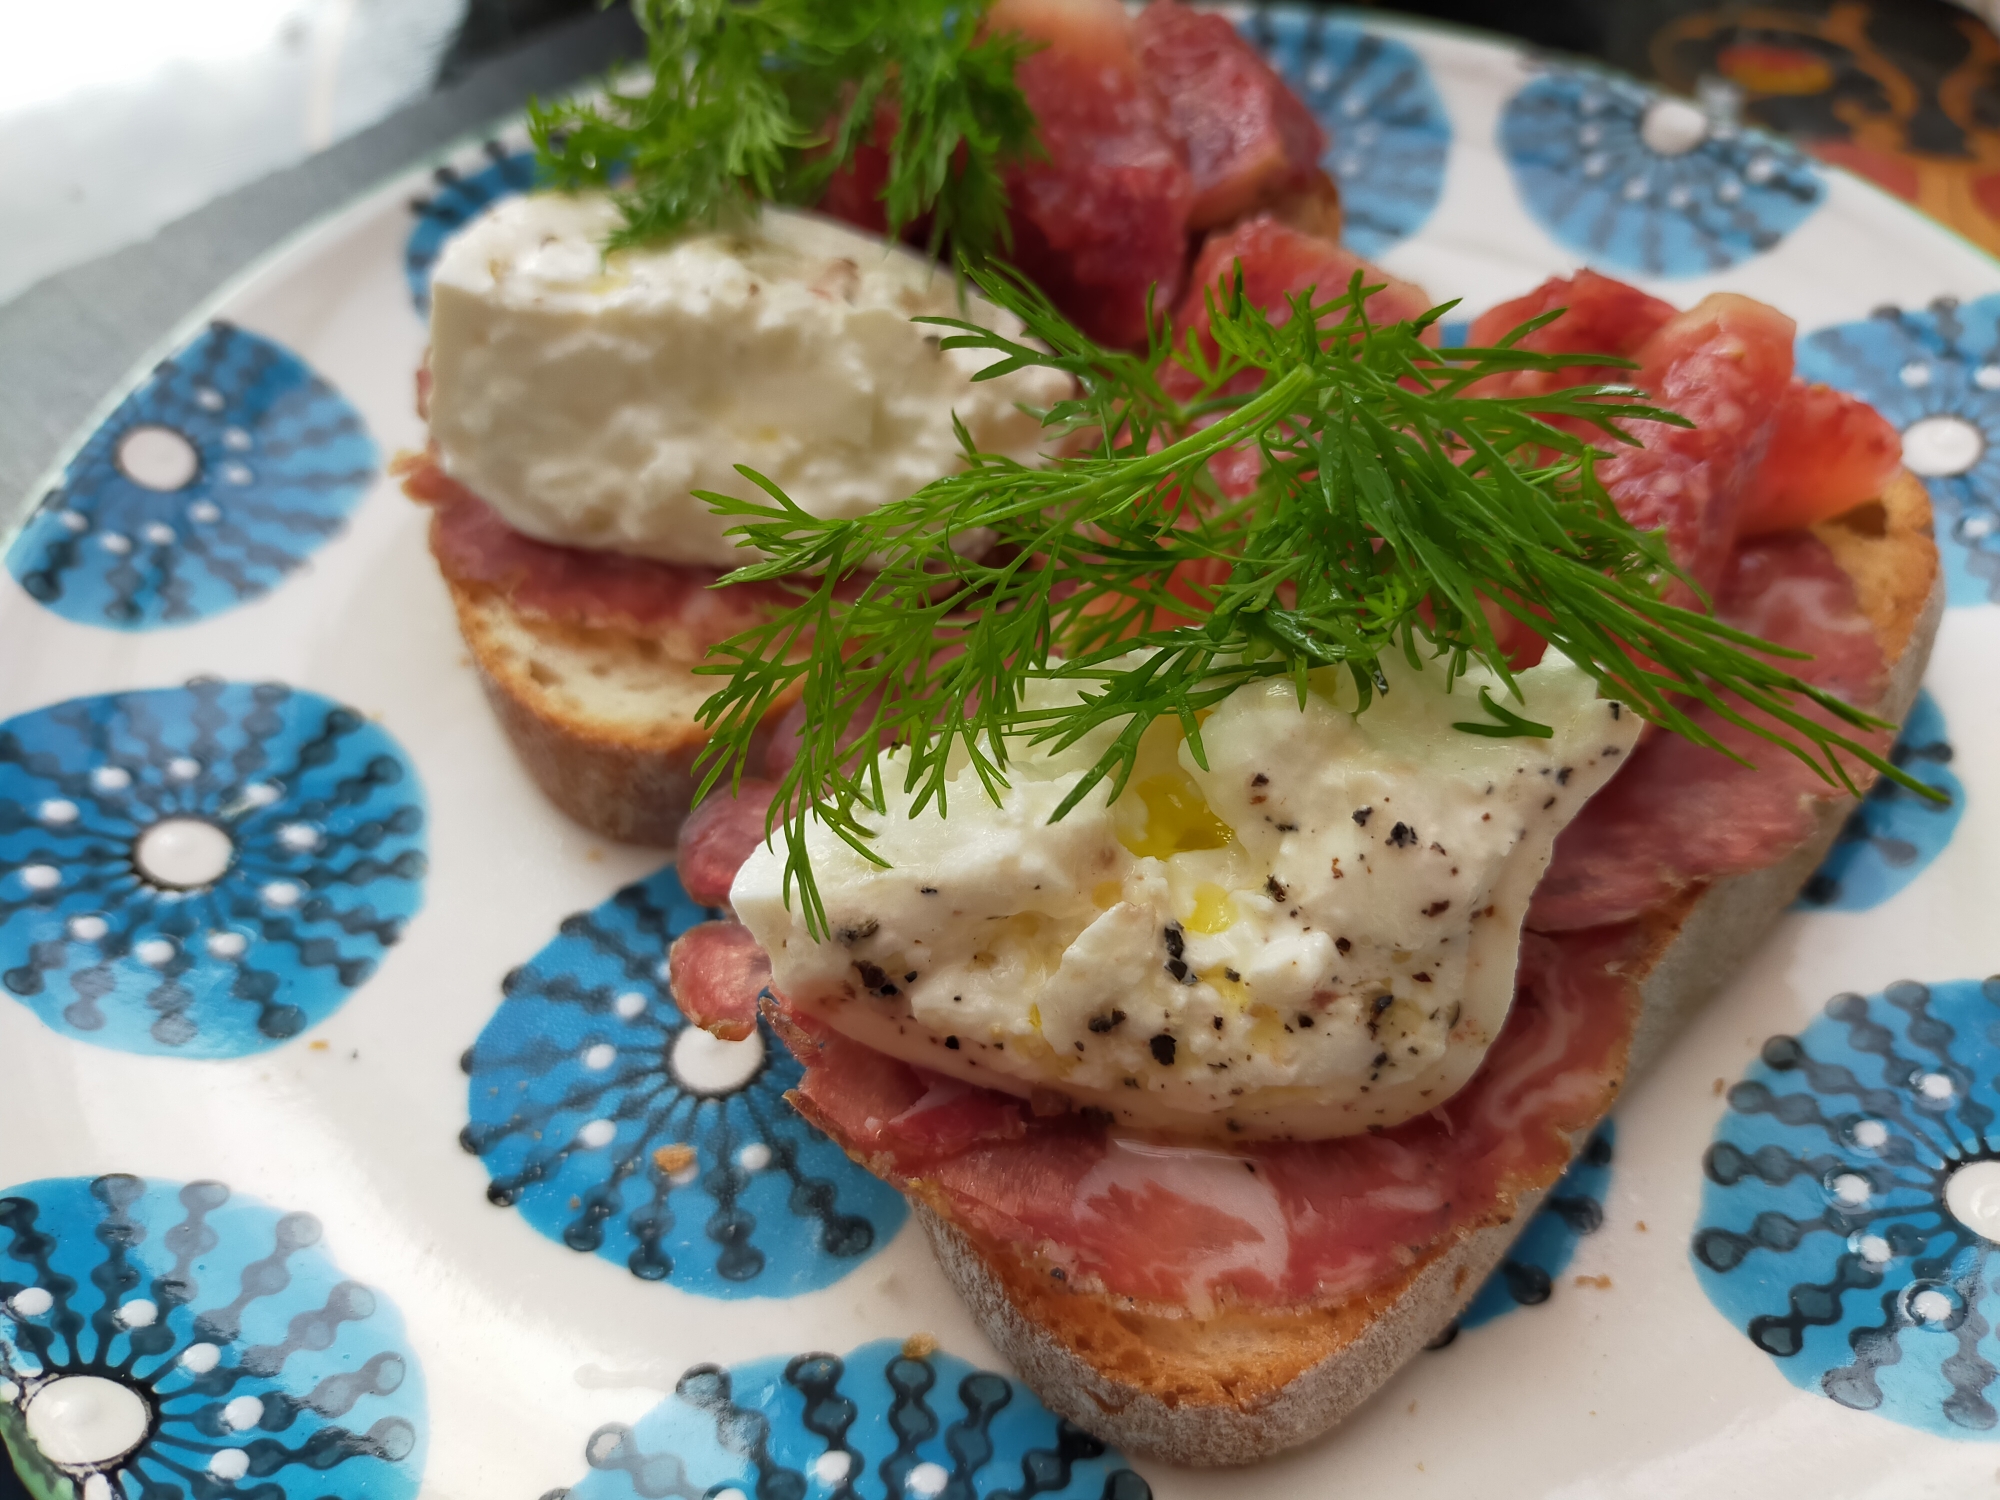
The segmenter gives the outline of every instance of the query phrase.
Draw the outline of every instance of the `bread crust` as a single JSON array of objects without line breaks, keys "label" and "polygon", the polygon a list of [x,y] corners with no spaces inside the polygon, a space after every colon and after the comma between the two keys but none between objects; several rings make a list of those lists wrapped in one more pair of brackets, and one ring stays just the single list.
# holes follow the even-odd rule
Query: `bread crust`
[{"label": "bread crust", "polygon": [[[1010,1246],[984,1239],[923,1201],[914,1208],[943,1269],[993,1343],[1051,1409],[1132,1453],[1201,1468],[1251,1463],[1314,1438],[1350,1414],[1454,1320],[1500,1262],[1560,1173],[1518,1187],[1502,1221],[1473,1225],[1408,1269],[1398,1284],[1340,1306],[1287,1311],[1229,1308],[1206,1318],[1162,1316],[1100,1293],[1073,1290]],[[1686,1019],[1737,970],[1824,857],[1852,808],[1849,801],[1823,803],[1811,839],[1768,868],[1693,888],[1647,916],[1629,1058],[1612,1092],[1654,1060]],[[1850,576],[1890,667],[1875,713],[1901,722],[1914,700],[1944,606],[1927,492],[1905,471],[1880,498],[1814,529]],[[1573,1148],[1586,1141],[1594,1122],[1572,1134]]]},{"label": "bread crust", "polygon": [[[670,847],[686,817],[697,783],[693,764],[710,737],[694,715],[712,687],[650,638],[538,618],[518,611],[497,588],[446,580],[457,620],[489,703],[523,765],[545,795],[566,815],[609,841]],[[750,765],[762,765],[768,742],[768,727],[752,741]]]}]

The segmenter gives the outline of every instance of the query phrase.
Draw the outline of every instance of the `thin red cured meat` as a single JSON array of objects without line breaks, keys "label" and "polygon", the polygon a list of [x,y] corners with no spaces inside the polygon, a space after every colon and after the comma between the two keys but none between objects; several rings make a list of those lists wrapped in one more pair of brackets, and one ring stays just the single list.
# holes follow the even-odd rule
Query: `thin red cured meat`
[{"label": "thin red cured meat", "polygon": [[767,780],[746,780],[732,793],[720,785],[690,813],[680,830],[675,861],[684,891],[698,904],[717,909],[728,907],[731,885],[740,866],[766,837],[766,818],[777,786]]},{"label": "thin red cured meat", "polygon": [[[1629,285],[1587,269],[1567,278],[1552,278],[1521,297],[1497,305],[1473,320],[1468,337],[1469,346],[1492,347],[1514,328],[1551,311],[1564,310],[1554,321],[1524,336],[1515,347],[1543,353],[1612,355],[1633,359],[1653,335],[1677,314],[1673,305]],[[1572,385],[1629,382],[1635,373],[1617,365],[1571,367],[1560,371],[1524,370],[1489,376],[1474,386],[1474,394],[1490,396],[1529,396]]]},{"label": "thin red cured meat", "polygon": [[[1343,293],[1357,269],[1369,284],[1383,287],[1368,299],[1369,315],[1382,323],[1415,317],[1432,306],[1423,288],[1389,275],[1336,243],[1287,224],[1270,214],[1261,214],[1207,238],[1191,272],[1188,289],[1173,316],[1172,329],[1177,344],[1194,334],[1208,355],[1214,356],[1209,299],[1229,289],[1240,265],[1245,297],[1281,324],[1291,316],[1290,297],[1312,290],[1321,303]],[[1254,487],[1262,462],[1254,447],[1227,450],[1210,460],[1210,473],[1225,494],[1238,498]],[[1162,371],[1162,385],[1168,394],[1184,400],[1196,394],[1199,382],[1186,365],[1170,361]],[[1231,388],[1248,390],[1259,377],[1248,372]]]},{"label": "thin red cured meat", "polygon": [[1280,1308],[1335,1301],[1392,1286],[1417,1262],[1471,1228],[1504,1217],[1515,1192],[1550,1181],[1569,1160],[1573,1136],[1601,1115],[1618,1083],[1636,1011],[1633,987],[1614,970],[1643,946],[1638,928],[1531,940],[1524,950],[1522,984],[1513,1014],[1474,1080],[1444,1108],[1392,1130],[1322,1142],[1257,1145],[1228,1150],[1120,1139],[1082,1115],[1035,1118],[1012,1096],[969,1088],[950,1100],[982,1138],[933,1131],[913,1108],[936,1086],[922,1073],[795,1018],[784,1027],[807,1069],[794,1100],[805,1115],[879,1173],[988,1239],[1061,1265],[1073,1284],[1161,1306],[1211,1306],[1224,1301]]},{"label": "thin red cured meat", "polygon": [[1880,495],[1901,466],[1901,438],[1895,427],[1864,401],[1822,384],[1809,384],[1795,376],[1778,409],[1757,478],[1745,500],[1737,529],[1739,536],[1754,536],[1818,523]]},{"label": "thin red cured meat", "polygon": [[1146,293],[1156,286],[1158,306],[1169,307],[1180,289],[1193,187],[1185,151],[1162,101],[1149,83],[1133,50],[1131,24],[1118,0],[1000,0],[987,15],[989,28],[1018,32],[1044,45],[1022,62],[1016,77],[1038,121],[1043,157],[1013,165],[1004,176],[1010,199],[1014,262],[1087,332],[1108,345],[1132,346],[1144,342]]},{"label": "thin red cured meat", "polygon": [[1165,0],[1151,0],[1132,26],[1135,50],[1147,78],[1163,97],[1173,126],[1186,148],[1193,189],[1188,227],[1198,231],[1234,220],[1273,196],[1311,181],[1326,150],[1326,136],[1314,114],[1226,17]]},{"label": "thin red cured meat", "polygon": [[442,572],[450,582],[494,587],[521,613],[564,623],[656,637],[674,659],[700,661],[712,646],[759,624],[770,608],[790,598],[777,582],[714,587],[723,570],[544,543],[512,530],[487,503],[447,475],[428,454],[403,462],[400,471],[405,492],[433,509],[430,544]]},{"label": "thin red cured meat", "polygon": [[[1316,302],[1326,302],[1344,294],[1355,271],[1363,271],[1366,284],[1382,287],[1367,300],[1369,316],[1380,324],[1418,317],[1433,305],[1423,288],[1386,273],[1337,243],[1292,226],[1266,212],[1210,235],[1204,242],[1189,277],[1188,290],[1177,307],[1172,325],[1178,343],[1192,331],[1212,354],[1208,297],[1226,290],[1240,264],[1246,299],[1282,322],[1290,316],[1288,297],[1314,289]],[[1174,378],[1177,367],[1169,367],[1168,376]]]},{"label": "thin red cured meat", "polygon": [[669,952],[670,980],[677,1006],[689,1021],[725,1041],[743,1041],[755,1030],[760,996],[769,982],[772,967],[768,956],[746,928],[733,921],[715,920],[696,924],[675,940]]},{"label": "thin red cured meat", "polygon": [[[1599,466],[1598,473],[1622,516],[1643,530],[1663,530],[1672,556],[1698,585],[1711,591],[1722,577],[1736,535],[1739,510],[1762,461],[1773,419],[1792,379],[1794,321],[1759,301],[1720,292],[1662,324],[1636,352],[1641,366],[1632,379],[1662,406],[1692,421],[1691,429],[1644,422],[1629,424],[1643,448],[1620,447]],[[1674,589],[1678,602],[1686,602],[1683,589]]]},{"label": "thin red cured meat", "polygon": [[[1819,804],[1846,795],[1792,756],[1701,707],[1692,716],[1723,743],[1755,763],[1754,770],[1673,734],[1653,734],[1558,838],[1552,862],[1531,902],[1528,924],[1541,931],[1566,931],[1630,919],[1695,883],[1767,867],[1798,846],[1814,832]],[[1855,703],[1871,703],[1880,692],[1885,667],[1872,626],[1859,609],[1852,580],[1811,532],[1792,531],[1741,545],[1717,601],[1719,618],[1769,640],[1813,653],[1810,660],[1787,664],[1796,674]],[[1887,749],[1888,735],[1850,732],[1879,751]]]}]

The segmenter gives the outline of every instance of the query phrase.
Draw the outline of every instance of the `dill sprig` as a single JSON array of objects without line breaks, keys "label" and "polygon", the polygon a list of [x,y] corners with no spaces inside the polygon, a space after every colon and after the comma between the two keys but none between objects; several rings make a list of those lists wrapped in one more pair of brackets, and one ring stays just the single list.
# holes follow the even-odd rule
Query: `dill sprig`
[{"label": "dill sprig", "polygon": [[[947,770],[967,761],[996,801],[1018,746],[1067,747],[1104,725],[1116,732],[1053,816],[1061,818],[1101,781],[1122,790],[1148,725],[1172,715],[1204,768],[1200,713],[1251,680],[1289,676],[1304,695],[1309,671],[1343,668],[1366,710],[1384,653],[1443,657],[1451,681],[1476,660],[1520,694],[1485,608],[1488,601],[1535,629],[1620,701],[1662,727],[1722,750],[1689,711],[1701,703],[1854,790],[1846,757],[1893,776],[1895,769],[1845,730],[1881,727],[1879,721],[1784,669],[1789,652],[1661,596],[1678,571],[1660,535],[1641,533],[1619,515],[1595,473],[1600,441],[1632,443],[1631,421],[1688,425],[1629,386],[1584,385],[1512,399],[1468,394],[1494,372],[1607,364],[1605,356],[1532,353],[1519,340],[1557,313],[1524,324],[1493,347],[1435,351],[1421,336],[1453,303],[1409,323],[1371,323],[1361,275],[1329,302],[1294,296],[1286,319],[1271,319],[1235,286],[1210,297],[1213,347],[1156,333],[1145,354],[1110,352],[1087,339],[1018,273],[967,266],[981,292],[1023,320],[1023,339],[945,318],[943,346],[994,355],[982,378],[1031,365],[1071,374],[1078,393],[1045,414],[1052,447],[1066,454],[1044,469],[976,451],[961,428],[965,468],[858,519],[819,520],[747,467],[760,500],[702,495],[764,557],[724,581],[794,579],[797,601],[718,648],[700,671],[727,678],[700,712],[712,732],[701,790],[744,773],[756,728],[796,690],[806,705],[800,749],[772,805],[786,840],[785,897],[797,889],[814,936],[826,929],[804,835],[813,816],[871,860],[869,819],[882,814],[886,747],[918,810],[945,799]],[[1262,477],[1244,498],[1221,493],[1207,461],[1238,444],[1260,450]],[[1484,691],[1460,729],[1499,736],[1549,732]],[[1023,691],[1036,678],[1075,684],[1074,702],[1032,709]],[[1171,359],[1196,376],[1190,397],[1164,377]]]},{"label": "dill sprig", "polygon": [[1016,34],[983,35],[979,24],[991,0],[632,0],[647,40],[651,81],[641,92],[622,92],[613,79],[600,99],[529,105],[530,130],[546,180],[563,189],[612,185],[624,222],[606,247],[612,250],[726,222],[763,201],[811,203],[875,130],[878,107],[895,112],[883,201],[891,235],[928,214],[932,253],[949,244],[968,256],[985,257],[1008,244],[1004,165],[1036,149],[1035,119],[1014,77],[1028,44]]}]

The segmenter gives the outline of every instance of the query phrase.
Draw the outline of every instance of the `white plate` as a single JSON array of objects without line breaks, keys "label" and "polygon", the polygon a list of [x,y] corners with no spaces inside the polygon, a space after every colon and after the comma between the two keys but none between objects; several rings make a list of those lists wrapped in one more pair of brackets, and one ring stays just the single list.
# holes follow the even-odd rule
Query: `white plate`
[{"label": "white plate", "polygon": [[[1137,1500],[1141,1482],[1049,1418],[999,1367],[892,1196],[808,1136],[775,1099],[782,1069],[670,1042],[676,1020],[654,971],[674,888],[652,851],[603,846],[552,812],[522,774],[482,700],[411,506],[380,470],[390,453],[422,443],[411,388],[425,333],[410,290],[442,231],[518,170],[472,146],[329,217],[201,310],[37,496],[0,583],[0,1182],[0,1434],[82,1496],[256,1493],[266,1499],[838,1493],[1021,1494]],[[1587,1162],[1486,1306],[1549,1294],[1422,1356],[1332,1438],[1248,1472],[1211,1476],[1138,1466],[1159,1497],[1686,1495],[1958,1496],[1991,1492],[2000,1473],[1994,1244],[1968,1230],[1949,1268],[1917,1266],[1962,1219],[1993,1228],[1994,1207],[1925,1146],[1892,1184],[1895,1141],[1965,1133],[2000,1061],[1977,980],[1997,966],[2000,464],[2000,271],[1985,256],[1861,182],[1625,83],[1462,34],[1274,10],[1246,19],[1330,120],[1358,244],[1471,312],[1587,261],[1685,304],[1718,287],[1766,298],[1799,319],[1806,367],[1879,401],[1934,479],[1953,590],[1910,763],[1954,789],[1950,813],[1877,798],[1820,887],[1619,1111],[1609,1161]],[[1856,1018],[1893,1023],[1894,1077],[1859,1103],[1819,1069],[1827,1130],[1757,1115],[1757,1079],[1807,1093],[1806,1070],[1758,1063],[1766,1038],[1799,1032],[1816,1060],[1872,1035]],[[1781,1357],[1789,1298],[1840,1274],[1857,1284]],[[841,1367],[786,1359],[880,1342]],[[632,1164],[615,1203],[600,1194],[615,1160]]]}]

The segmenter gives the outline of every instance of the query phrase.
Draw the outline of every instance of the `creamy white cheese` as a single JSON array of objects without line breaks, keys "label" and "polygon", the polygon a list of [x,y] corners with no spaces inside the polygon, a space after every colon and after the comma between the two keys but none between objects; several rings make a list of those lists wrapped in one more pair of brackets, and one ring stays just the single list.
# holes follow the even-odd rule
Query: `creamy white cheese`
[{"label": "creamy white cheese", "polygon": [[1042,429],[1020,406],[1045,408],[1069,393],[1067,376],[1038,367],[975,383],[986,356],[938,348],[942,330],[910,321],[917,315],[959,316],[1018,335],[1019,321],[975,296],[961,310],[952,276],[911,252],[816,216],[770,208],[740,233],[713,232],[604,256],[600,246],[619,218],[606,196],[544,193],[505,200],[448,242],[432,281],[429,423],[443,469],[494,507],[513,528],[543,540],[676,561],[732,566],[745,557],[695,490],[764,499],[734,467],[755,468],[816,516],[850,518],[907,495],[960,465],[954,412],[982,449],[1034,463]]},{"label": "creamy white cheese", "polygon": [[1220,703],[1201,727],[1209,768],[1203,771],[1171,722],[1150,729],[1136,773],[1116,804],[1100,788],[1057,824],[1047,819],[1104,745],[1099,736],[1058,755],[1017,755],[998,806],[967,769],[950,780],[947,816],[894,793],[874,846],[889,867],[873,866],[816,824],[809,845],[832,936],[816,944],[781,896],[782,855],[764,846],[739,871],[731,904],[772,957],[775,985],[792,1003],[878,1050],[992,1087],[1029,1095],[1048,1089],[1132,1126],[1184,1135],[1319,1138],[1393,1124],[1439,1105],[1470,1078],[1510,1010],[1525,909],[1559,832],[1632,749],[1641,724],[1554,652],[1520,678],[1527,716],[1554,727],[1554,738],[1486,738],[1452,729],[1454,720],[1484,720],[1478,690],[1507,691],[1478,669],[1446,693],[1442,668],[1384,660],[1388,691],[1360,714],[1344,673],[1318,673],[1303,709],[1288,681],[1246,686]]}]

